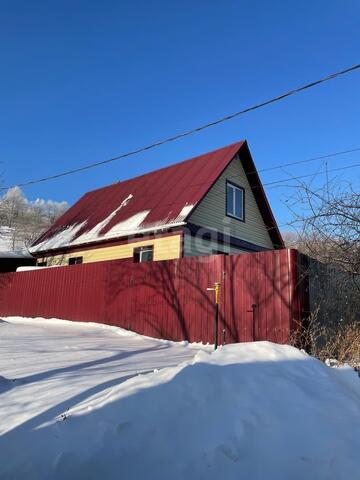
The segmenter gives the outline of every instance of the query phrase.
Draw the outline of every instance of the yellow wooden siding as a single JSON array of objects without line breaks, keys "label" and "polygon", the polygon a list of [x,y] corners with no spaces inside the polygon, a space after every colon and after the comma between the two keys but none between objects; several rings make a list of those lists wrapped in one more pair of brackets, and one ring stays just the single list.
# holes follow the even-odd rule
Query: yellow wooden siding
[{"label": "yellow wooden siding", "polygon": [[82,251],[78,251],[67,254],[43,257],[37,259],[38,263],[46,261],[48,265],[67,265],[69,258],[76,257],[83,257],[83,263],[129,258],[133,257],[134,248],[145,246],[154,246],[154,259],[155,261],[179,258],[181,253],[181,235],[170,235],[172,236],[158,238],[130,243],[109,247],[100,247]]},{"label": "yellow wooden siding", "polygon": [[[270,237],[265,225],[243,168],[239,158],[237,156],[224,171],[190,217],[188,221],[197,225],[214,229],[258,245],[269,248],[274,248]],[[244,188],[245,192],[245,222],[226,216],[226,179]]]}]

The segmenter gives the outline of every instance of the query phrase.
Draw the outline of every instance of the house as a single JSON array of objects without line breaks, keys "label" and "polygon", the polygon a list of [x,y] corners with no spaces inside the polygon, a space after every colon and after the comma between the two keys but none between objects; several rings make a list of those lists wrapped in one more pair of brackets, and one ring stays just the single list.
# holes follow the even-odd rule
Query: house
[{"label": "house", "polygon": [[25,266],[34,266],[36,263],[36,259],[30,254],[22,241],[18,241],[15,237],[15,229],[7,226],[0,226],[0,273],[11,272],[15,272],[18,267]]},{"label": "house", "polygon": [[29,253],[25,252],[16,252],[8,250],[9,251],[0,250],[0,274],[8,272],[15,272],[19,267],[28,266],[35,266],[36,262],[35,258],[30,255]]},{"label": "house", "polygon": [[245,253],[284,248],[284,244],[267,200],[246,141],[241,141],[225,147],[135,178],[113,184],[87,193],[34,242],[29,251],[37,258],[37,264],[41,266],[75,264],[127,258],[133,258],[134,262],[166,260],[189,256],[209,255],[216,253]]}]

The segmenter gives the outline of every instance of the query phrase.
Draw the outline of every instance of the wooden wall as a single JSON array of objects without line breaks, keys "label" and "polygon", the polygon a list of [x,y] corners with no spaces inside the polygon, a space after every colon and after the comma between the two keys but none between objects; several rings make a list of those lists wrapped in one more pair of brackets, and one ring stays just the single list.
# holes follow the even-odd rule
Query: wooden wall
[{"label": "wooden wall", "polygon": [[151,238],[141,241],[134,240],[133,242],[125,243],[113,246],[95,246],[90,249],[86,249],[82,250],[78,248],[72,250],[68,248],[68,253],[54,255],[38,256],[38,262],[42,262],[47,261],[48,265],[67,265],[69,258],[83,256],[83,263],[95,262],[120,259],[133,258],[133,254],[134,248],[150,245],[154,247],[154,259],[155,261],[179,258],[181,254],[181,244],[182,234],[180,234]]}]

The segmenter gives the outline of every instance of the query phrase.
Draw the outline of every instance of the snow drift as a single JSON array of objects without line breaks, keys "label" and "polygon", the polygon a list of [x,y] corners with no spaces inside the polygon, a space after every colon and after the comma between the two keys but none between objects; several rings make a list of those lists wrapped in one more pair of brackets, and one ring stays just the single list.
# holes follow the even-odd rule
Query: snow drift
[{"label": "snow drift", "polygon": [[229,345],[211,353],[205,349],[198,351],[193,359],[176,366],[144,374],[88,395],[49,405],[46,415],[39,415],[7,431],[0,439],[0,478],[55,479],[172,479],[275,479],[354,480],[360,477],[360,383],[310,357],[294,348],[263,342]]}]

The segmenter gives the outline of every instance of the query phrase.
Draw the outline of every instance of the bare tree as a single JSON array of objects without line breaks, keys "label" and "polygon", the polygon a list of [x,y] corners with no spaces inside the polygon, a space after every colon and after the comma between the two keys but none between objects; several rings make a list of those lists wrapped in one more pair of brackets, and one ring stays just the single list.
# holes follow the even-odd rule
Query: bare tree
[{"label": "bare tree", "polygon": [[360,275],[360,193],[355,190],[351,184],[343,185],[334,181],[330,184],[317,189],[301,182],[290,208],[296,222],[301,226],[298,232],[298,237],[295,241],[301,251],[324,263],[334,266],[341,271],[349,273],[356,277]]},{"label": "bare tree", "polygon": [[17,226],[22,223],[25,213],[27,205],[27,201],[20,188],[18,187],[14,187],[9,189],[1,199],[0,202],[0,219],[1,225],[9,228],[12,232],[12,250],[15,250],[16,245],[17,241]]},{"label": "bare tree", "polygon": [[[302,327],[308,330],[317,337],[326,338],[326,348],[322,346],[322,355],[336,354],[343,357],[346,342],[352,337],[353,349],[360,348],[359,341],[360,303],[360,195],[352,185],[333,180],[332,182],[317,188],[310,184],[300,183],[296,186],[295,194],[287,203],[293,215],[294,224],[298,226],[296,233],[289,233],[284,236],[287,246],[296,248],[311,258],[304,258],[301,279],[308,283],[310,306],[309,310],[310,316]],[[311,317],[311,312],[316,312],[316,317]],[[344,345],[339,341],[347,338]]]},{"label": "bare tree", "polygon": [[0,202],[0,219],[3,225],[8,227],[13,228],[17,219],[24,213],[26,207],[27,201],[20,188],[18,187],[13,187],[8,190],[2,198]]},{"label": "bare tree", "polygon": [[29,247],[33,241],[59,217],[68,207],[67,202],[60,202],[38,199],[34,201],[29,201],[25,196],[19,187],[13,187],[6,192],[0,199],[0,227],[6,227],[7,237],[11,233],[12,237],[11,246],[11,250],[22,249],[25,247]]}]

